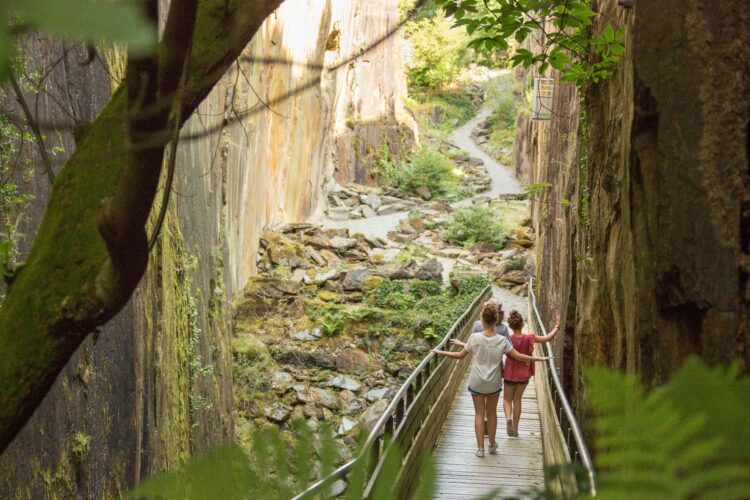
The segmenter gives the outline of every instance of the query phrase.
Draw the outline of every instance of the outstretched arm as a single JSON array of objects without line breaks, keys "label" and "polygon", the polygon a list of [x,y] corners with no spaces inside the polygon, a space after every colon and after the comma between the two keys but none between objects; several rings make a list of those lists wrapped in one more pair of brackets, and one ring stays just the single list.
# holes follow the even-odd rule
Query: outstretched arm
[{"label": "outstretched arm", "polygon": [[559,312],[557,312],[556,317],[556,323],[554,327],[549,334],[542,336],[536,336],[534,340],[537,342],[544,343],[549,341],[553,339],[557,334],[559,332],[559,328],[561,317]]},{"label": "outstretched arm", "polygon": [[521,353],[514,349],[512,350],[506,353],[510,357],[519,361],[529,362],[536,361],[546,361],[552,357],[546,356],[529,356]]},{"label": "outstretched arm", "polygon": [[457,352],[451,351],[446,351],[433,349],[430,351],[436,354],[445,356],[457,359],[463,359],[468,355],[468,351],[465,349]]}]

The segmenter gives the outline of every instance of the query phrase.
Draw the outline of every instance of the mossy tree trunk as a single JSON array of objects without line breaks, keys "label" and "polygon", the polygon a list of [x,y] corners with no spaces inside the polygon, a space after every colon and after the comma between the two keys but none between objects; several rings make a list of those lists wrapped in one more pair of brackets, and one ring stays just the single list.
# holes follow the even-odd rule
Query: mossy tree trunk
[{"label": "mossy tree trunk", "polygon": [[[190,116],[257,31],[264,20],[283,0],[173,0],[160,47],[155,58],[130,60],[125,82],[115,93],[57,177],[50,202],[25,265],[18,271],[0,310],[0,413],[0,452],[4,450],[37,407],[63,367],[85,337],[109,320],[124,306],[143,275],[148,257],[145,223],[150,212],[162,166],[163,151],[174,130],[174,116],[181,124]],[[147,6],[153,15],[155,2],[148,1]]]}]

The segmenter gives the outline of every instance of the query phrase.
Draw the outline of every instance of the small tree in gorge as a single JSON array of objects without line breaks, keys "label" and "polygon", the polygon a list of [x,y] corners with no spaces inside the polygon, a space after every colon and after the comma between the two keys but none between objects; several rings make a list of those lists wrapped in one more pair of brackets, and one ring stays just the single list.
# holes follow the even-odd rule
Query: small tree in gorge
[{"label": "small tree in gorge", "polygon": [[541,50],[536,54],[525,48],[517,48],[511,59],[513,64],[528,67],[537,65],[541,74],[549,67],[560,70],[563,80],[580,84],[588,81],[597,82],[607,77],[624,52],[623,31],[610,25],[604,28],[600,37],[591,37],[590,28],[596,12],[589,7],[589,2],[577,0],[435,0],[442,8],[456,19],[455,25],[464,26],[473,39],[468,45],[479,50],[509,49],[509,39],[521,44],[529,37],[541,36],[536,41]]}]

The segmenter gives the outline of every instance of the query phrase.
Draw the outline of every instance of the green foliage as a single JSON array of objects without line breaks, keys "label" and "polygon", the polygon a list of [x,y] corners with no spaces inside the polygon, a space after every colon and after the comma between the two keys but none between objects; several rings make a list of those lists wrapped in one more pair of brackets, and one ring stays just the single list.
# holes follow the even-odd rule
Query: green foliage
[{"label": "green foliage", "polygon": [[370,322],[379,320],[384,313],[381,309],[375,308],[368,304],[356,306],[351,306],[344,304],[307,300],[306,305],[307,313],[310,320],[321,328],[321,332],[326,336],[332,336],[336,335],[342,331],[346,325],[353,323]]},{"label": "green foliage", "polygon": [[399,166],[391,157],[389,148],[387,142],[383,141],[378,152],[377,163],[378,164],[371,169],[371,175],[377,179],[379,184],[386,186],[395,186],[397,183]]},{"label": "green foliage", "polygon": [[341,314],[337,312],[325,312],[319,321],[322,332],[325,336],[334,336],[343,327],[346,322],[346,318]]},{"label": "green foliage", "polygon": [[381,319],[384,313],[379,309],[370,306],[366,304],[349,309],[343,312],[344,317],[349,321],[359,322],[368,321],[373,321]]},{"label": "green foliage", "polygon": [[244,334],[232,338],[232,349],[237,363],[246,363],[246,364],[267,362],[270,361],[270,355],[265,344],[252,334]]},{"label": "green foliage", "polygon": [[[428,137],[433,136],[446,137],[453,133],[457,127],[461,126],[476,115],[476,109],[466,86],[457,85],[437,90],[410,87],[410,98],[406,102],[409,110],[413,113],[422,132]],[[441,120],[436,123],[433,119],[433,113],[437,107],[441,108]]]},{"label": "green foliage", "polygon": [[516,131],[516,126],[519,114],[523,112],[525,105],[522,84],[516,80],[512,74],[503,74],[488,83],[487,101],[492,108],[492,112],[486,121],[490,126],[491,133],[489,137],[489,144],[492,148],[492,154],[502,163],[508,165],[513,164],[513,152],[515,147]]},{"label": "green foliage", "polygon": [[70,436],[70,452],[73,459],[76,463],[82,463],[85,459],[88,453],[91,436],[81,432],[73,432]]},{"label": "green foliage", "polygon": [[401,21],[405,21],[410,20],[414,21],[428,18],[432,18],[438,15],[442,15],[442,10],[437,6],[433,0],[425,0],[417,10],[418,0],[398,0],[398,9]]},{"label": "green foliage", "polygon": [[181,251],[179,260],[184,264],[178,268],[178,277],[182,285],[184,294],[187,299],[188,341],[188,355],[191,380],[189,394],[191,425],[194,427],[198,425],[198,414],[202,411],[212,410],[213,405],[199,390],[201,381],[213,374],[213,364],[205,363],[200,351],[201,330],[198,317],[199,313],[196,299],[192,289],[192,275],[197,265],[197,258]]},{"label": "green foliage", "polygon": [[[296,422],[292,438],[285,440],[276,425],[254,430],[248,455],[236,446],[223,447],[193,459],[178,470],[155,475],[130,492],[126,498],[194,500],[213,498],[247,500],[256,498],[274,500],[289,499],[305,490],[315,481],[326,477],[334,468],[339,455],[336,442],[330,428],[324,426],[319,436],[314,437],[305,424]],[[386,439],[385,447],[386,455],[370,497],[385,500],[398,498],[394,487],[402,456],[397,446]],[[371,466],[371,453],[363,453],[361,458],[355,463],[347,477],[346,500],[361,500]],[[419,500],[431,499],[434,480],[434,464],[428,456],[423,462],[419,476],[420,480],[414,499]],[[323,491],[328,490],[333,482],[323,485]]]},{"label": "green foliage", "polygon": [[[30,168],[30,160],[23,162],[19,161],[24,143],[32,141],[30,133],[22,126],[12,123],[6,115],[0,115],[0,250],[0,272],[4,274],[13,274],[18,259],[17,240],[22,236],[18,231],[18,227],[22,220],[23,210],[34,197],[21,192],[18,185],[13,180],[13,174],[23,167]],[[0,101],[6,98],[0,90]],[[16,61],[16,65],[20,65],[21,61]]]},{"label": "green foliage", "polygon": [[465,91],[458,89],[447,89],[434,93],[430,97],[434,100],[440,101],[450,110],[452,108],[455,113],[448,113],[446,119],[457,118],[461,124],[475,116],[476,112],[473,102],[470,96]]},{"label": "green foliage", "polygon": [[[457,272],[451,274],[451,283],[455,295],[459,295],[468,297],[472,300],[489,285],[489,281],[486,276],[473,273],[465,273]],[[469,304],[468,304],[463,309],[465,310]]]},{"label": "green foliage", "polygon": [[423,258],[428,255],[427,250],[424,246],[418,243],[410,243],[399,253],[395,260],[397,262],[402,263],[414,258]]},{"label": "green foliage", "polygon": [[377,327],[382,328],[390,326],[402,332],[408,331],[432,339],[440,339],[445,335],[457,318],[461,315],[474,299],[488,284],[487,277],[470,274],[456,274],[451,281],[454,286],[444,288],[438,283],[434,281],[408,280],[393,280],[381,282],[366,294],[368,302],[377,307],[388,310]]},{"label": "green foliage", "polygon": [[[420,89],[410,89],[411,97],[407,102],[409,110],[413,112],[421,129],[428,136],[434,135],[446,137],[476,115],[476,109],[466,87],[458,86],[437,91],[428,90],[421,93]],[[441,119],[437,124],[433,119],[433,113],[436,107],[441,108]]]},{"label": "green foliage", "polygon": [[596,13],[585,0],[436,0],[437,4],[443,7],[446,13],[455,17],[455,26],[464,26],[468,34],[474,38],[468,45],[478,50],[507,50],[511,39],[520,45],[538,29],[543,32],[541,53],[535,54],[525,48],[518,48],[511,59],[512,65],[538,66],[539,72],[544,73],[549,66],[562,72],[563,80],[580,84],[590,81],[595,83],[607,77],[624,52],[623,30],[607,25],[599,37],[591,36],[590,31]]},{"label": "green foliage", "polygon": [[476,243],[483,242],[493,244],[497,250],[502,247],[505,233],[496,213],[492,208],[479,205],[473,205],[460,208],[450,215],[447,227],[441,236],[448,241],[470,246]]},{"label": "green foliage", "polygon": [[377,178],[381,185],[396,187],[408,192],[413,192],[421,186],[427,187],[433,196],[442,197],[456,193],[460,186],[458,176],[453,172],[454,166],[439,150],[429,147],[424,147],[410,154],[403,163],[397,164],[391,159],[386,147],[379,152],[378,165],[372,172]]},{"label": "green foliage", "polygon": [[518,104],[512,93],[508,93],[502,98],[497,101],[495,105],[492,113],[488,119],[493,128],[501,128],[514,131],[518,114]]},{"label": "green foliage", "polygon": [[395,185],[399,188],[411,192],[421,186],[426,186],[434,196],[445,195],[449,190],[449,185],[458,183],[457,177],[453,172],[454,167],[446,157],[436,149],[424,147],[408,157],[406,161],[399,170]]},{"label": "green foliage", "polygon": [[594,426],[600,498],[746,498],[750,487],[750,427],[747,422],[750,411],[750,377],[738,378],[739,366],[709,368],[694,356],[688,360],[668,384],[648,393],[635,377],[600,368],[589,368],[586,372],[594,419]]},{"label": "green foliage", "polygon": [[3,22],[0,28],[0,82],[9,77],[15,52],[15,36],[18,31],[38,30],[72,40],[83,40],[90,43],[96,43],[102,40],[127,44],[134,53],[143,53],[152,50],[156,36],[155,27],[145,16],[138,3],[124,0],[107,1],[89,0],[4,0],[0,5],[0,14]]},{"label": "green foliage", "polygon": [[412,53],[411,60],[408,64],[407,72],[410,88],[421,89],[439,89],[454,81],[459,73],[467,42],[467,37],[462,31],[453,29],[449,20],[441,16],[430,17],[411,22],[406,25],[406,35],[412,46]]},{"label": "green foliage", "polygon": [[416,302],[414,308],[417,313],[415,323],[418,330],[426,337],[436,339],[442,339],[460,316],[468,307],[478,294],[482,292],[489,282],[486,276],[482,275],[456,273],[451,275],[451,287],[445,290],[439,295],[433,295],[425,297]]},{"label": "green foliage", "polygon": [[523,186],[523,190],[530,196],[528,197],[533,197],[540,193],[545,189],[553,187],[553,184],[545,182],[539,182],[541,183],[536,183]]},{"label": "green foliage", "polygon": [[425,327],[422,333],[425,338],[432,341],[436,341],[441,339],[442,338],[439,334],[433,327]]},{"label": "green foliage", "polygon": [[[380,282],[371,290],[367,292],[366,296],[369,302],[374,305],[381,308],[399,310],[404,310],[412,308],[418,299],[425,294],[432,294],[440,292],[440,285],[435,282],[425,282],[406,280],[385,280]],[[427,286],[417,285],[421,283]]]}]

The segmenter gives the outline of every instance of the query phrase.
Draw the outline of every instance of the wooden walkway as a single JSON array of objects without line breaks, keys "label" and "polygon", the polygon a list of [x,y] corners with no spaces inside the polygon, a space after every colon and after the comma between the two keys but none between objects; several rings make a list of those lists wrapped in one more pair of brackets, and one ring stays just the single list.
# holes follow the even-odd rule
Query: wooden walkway
[{"label": "wooden walkway", "polygon": [[495,456],[488,453],[488,442],[485,436],[485,458],[475,457],[476,445],[473,426],[474,412],[471,397],[467,389],[468,371],[456,396],[435,450],[436,474],[436,487],[434,499],[459,499],[476,498],[493,494],[492,498],[525,497],[524,491],[544,488],[543,453],[541,429],[534,380],[530,381],[523,396],[522,413],[518,437],[507,437],[502,407],[502,396],[498,406],[498,430],[497,435],[498,451]]}]

